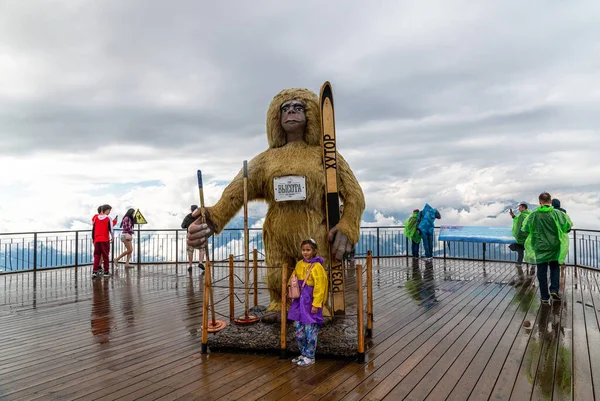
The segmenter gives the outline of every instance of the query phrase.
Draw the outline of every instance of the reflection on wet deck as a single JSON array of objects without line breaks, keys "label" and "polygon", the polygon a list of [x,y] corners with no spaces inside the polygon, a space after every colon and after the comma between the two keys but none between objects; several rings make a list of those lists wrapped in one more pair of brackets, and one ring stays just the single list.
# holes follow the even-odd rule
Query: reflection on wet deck
[{"label": "reflection on wet deck", "polygon": [[[0,276],[0,400],[141,399],[252,400],[256,399],[391,400],[594,400],[600,388],[600,328],[600,273],[568,267],[562,270],[561,285],[562,302],[541,306],[534,271],[517,271],[512,264],[435,259],[432,264],[403,258],[374,261],[373,278],[375,314],[374,337],[370,340],[366,364],[322,358],[313,366],[301,369],[272,355],[216,354],[200,355],[200,333],[203,280],[197,269],[189,276],[184,266],[150,265],[130,269],[118,268],[114,277],[91,281],[90,268],[66,269]],[[223,299],[225,289],[218,289],[214,300]],[[220,303],[217,311],[225,312],[227,301]],[[267,293],[260,293],[260,303],[264,303]],[[235,312],[242,313],[243,305],[237,304]]]}]

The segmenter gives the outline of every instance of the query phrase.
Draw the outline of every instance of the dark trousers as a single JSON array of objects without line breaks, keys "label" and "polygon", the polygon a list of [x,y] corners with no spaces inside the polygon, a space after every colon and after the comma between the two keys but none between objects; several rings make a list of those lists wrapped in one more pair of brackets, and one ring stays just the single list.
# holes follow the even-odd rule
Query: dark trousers
[{"label": "dark trousers", "polygon": [[560,278],[560,267],[558,261],[552,261],[548,262],[542,263],[537,264],[537,276],[540,288],[540,294],[542,300],[546,300],[550,298],[550,294],[548,288],[548,268],[550,268],[550,292],[554,292],[558,294],[559,290]]},{"label": "dark trousers", "polygon": [[433,257],[433,247],[434,233],[432,232],[422,232],[422,234],[421,235],[424,249],[425,257],[429,258]]},{"label": "dark trousers", "polygon": [[415,242],[411,240],[411,255],[414,257],[418,257],[419,255],[420,243],[416,242]]},{"label": "dark trousers", "polygon": [[516,244],[511,244],[509,248],[513,251],[517,252],[517,264],[522,264],[523,261],[525,248],[523,244],[514,243]]},{"label": "dark trousers", "polygon": [[523,261],[525,248],[523,244],[514,243],[509,246],[510,251],[517,252],[517,263],[518,265],[522,264]]},{"label": "dark trousers", "polygon": [[104,272],[109,272],[109,258],[110,242],[95,242],[94,245],[94,257],[93,270],[94,272],[98,271],[100,264],[100,257],[102,256],[103,258]]}]

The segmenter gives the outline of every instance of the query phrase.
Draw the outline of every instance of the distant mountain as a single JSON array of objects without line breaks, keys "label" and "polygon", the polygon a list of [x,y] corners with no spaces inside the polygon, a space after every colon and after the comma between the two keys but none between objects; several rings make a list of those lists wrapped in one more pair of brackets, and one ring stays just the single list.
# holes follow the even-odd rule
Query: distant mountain
[{"label": "distant mountain", "polygon": [[527,204],[529,210],[533,210],[532,211],[536,209],[538,205],[534,205],[524,201],[519,201],[509,200],[508,202],[507,200],[507,205],[503,211],[502,210],[501,214],[508,213],[511,208],[515,213],[516,213],[520,204],[523,203]]},{"label": "distant mountain", "polygon": [[[244,220],[243,216],[235,216],[225,227],[225,229],[240,229],[244,227]],[[264,217],[255,217],[249,216],[248,219],[248,227],[252,227]]]}]

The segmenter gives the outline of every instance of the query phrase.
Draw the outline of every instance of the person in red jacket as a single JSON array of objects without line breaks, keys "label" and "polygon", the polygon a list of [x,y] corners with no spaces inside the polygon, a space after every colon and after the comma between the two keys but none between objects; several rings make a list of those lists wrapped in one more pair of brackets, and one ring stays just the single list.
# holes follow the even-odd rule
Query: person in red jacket
[{"label": "person in red jacket", "polygon": [[101,211],[94,221],[92,231],[92,235],[94,243],[94,260],[92,278],[99,277],[100,260],[103,259],[104,275],[110,275],[109,268],[109,257],[110,243],[113,239],[114,236],[112,227],[113,226],[109,215],[112,209],[110,205],[102,205],[100,208]]},{"label": "person in red jacket", "polygon": [[[92,223],[94,224],[96,220],[101,213],[102,206],[99,206],[97,210],[97,214],[95,214],[92,218]],[[112,221],[112,225],[113,227],[117,224],[118,220],[118,214]],[[103,264],[104,260],[102,256],[100,258],[100,262],[98,263]]]}]

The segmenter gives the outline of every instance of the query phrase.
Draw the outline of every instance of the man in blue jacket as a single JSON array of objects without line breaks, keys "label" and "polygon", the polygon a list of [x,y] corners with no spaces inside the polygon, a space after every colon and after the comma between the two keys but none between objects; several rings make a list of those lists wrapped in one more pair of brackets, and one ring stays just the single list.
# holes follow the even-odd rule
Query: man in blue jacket
[{"label": "man in blue jacket", "polygon": [[422,239],[425,255],[426,260],[432,260],[433,256],[434,225],[435,220],[441,218],[439,211],[433,208],[427,203],[419,214],[418,221],[418,231]]}]

